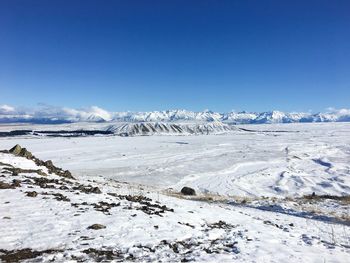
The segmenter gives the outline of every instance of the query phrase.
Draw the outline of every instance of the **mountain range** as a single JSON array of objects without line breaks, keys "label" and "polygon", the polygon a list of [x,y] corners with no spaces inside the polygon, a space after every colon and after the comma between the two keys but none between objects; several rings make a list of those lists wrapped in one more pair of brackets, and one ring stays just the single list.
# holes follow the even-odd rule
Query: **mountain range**
[{"label": "mountain range", "polygon": [[185,110],[174,110],[141,112],[110,112],[95,106],[85,109],[76,109],[47,106],[36,109],[29,109],[17,108],[6,105],[0,106],[0,123],[46,123],[48,124],[78,122],[131,122],[135,123],[142,122],[184,122],[188,121],[195,122],[223,122],[231,124],[253,124],[276,123],[316,122],[350,122],[350,109],[339,109],[341,110],[330,109],[326,112],[322,113],[308,113],[298,112],[288,113],[280,111],[254,112],[234,112],[220,113],[207,110],[197,112]]}]

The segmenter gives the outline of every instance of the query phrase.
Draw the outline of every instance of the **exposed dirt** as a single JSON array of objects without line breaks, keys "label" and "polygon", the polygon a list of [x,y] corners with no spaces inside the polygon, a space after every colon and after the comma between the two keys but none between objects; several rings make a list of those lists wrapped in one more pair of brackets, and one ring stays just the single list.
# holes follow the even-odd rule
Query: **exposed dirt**
[{"label": "exposed dirt", "polygon": [[18,262],[22,260],[31,259],[33,259],[43,255],[44,254],[52,254],[57,253],[63,251],[51,249],[40,251],[36,251],[29,248],[25,248],[27,249],[13,250],[8,250],[0,249],[0,260],[4,262]]},{"label": "exposed dirt", "polygon": [[325,195],[317,195],[313,194],[311,195],[306,195],[302,197],[303,199],[319,201],[326,199],[336,200],[341,202],[350,204],[350,195],[344,196]]},{"label": "exposed dirt", "polygon": [[4,167],[3,169],[7,171],[12,173],[12,176],[17,176],[21,173],[35,173],[42,176],[46,176],[48,175],[41,170],[39,169],[25,169],[10,167]]}]

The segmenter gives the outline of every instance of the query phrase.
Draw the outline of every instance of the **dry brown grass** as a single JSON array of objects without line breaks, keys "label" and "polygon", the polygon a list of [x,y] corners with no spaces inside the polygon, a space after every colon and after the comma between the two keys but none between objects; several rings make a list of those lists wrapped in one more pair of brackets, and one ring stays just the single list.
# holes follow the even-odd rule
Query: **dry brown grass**
[{"label": "dry brown grass", "polygon": [[299,199],[311,200],[316,201],[322,201],[328,199],[338,201],[345,205],[350,205],[350,195],[344,196],[325,195],[324,195],[306,195]]},{"label": "dry brown grass", "polygon": [[249,203],[256,199],[252,198],[239,196],[233,196],[221,195],[210,193],[200,193],[194,196],[184,195],[182,193],[168,189],[163,191],[162,190],[162,194],[182,199],[197,201],[208,202],[218,203],[218,202],[222,203],[233,202],[233,201],[240,204],[244,204]]}]

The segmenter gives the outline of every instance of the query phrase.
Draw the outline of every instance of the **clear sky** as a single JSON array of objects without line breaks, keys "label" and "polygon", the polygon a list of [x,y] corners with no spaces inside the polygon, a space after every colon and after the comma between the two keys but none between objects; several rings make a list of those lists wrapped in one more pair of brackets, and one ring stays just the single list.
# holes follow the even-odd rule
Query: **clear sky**
[{"label": "clear sky", "polygon": [[122,1],[26,0],[0,0],[0,103],[16,106],[33,106],[39,103],[61,106],[80,107],[95,105],[114,111],[130,110],[141,111],[181,108],[196,110],[211,109],[217,111],[241,110],[262,111],[275,109],[286,111],[321,111],[328,107],[349,108],[350,104],[350,1],[264,0],[211,0]]}]

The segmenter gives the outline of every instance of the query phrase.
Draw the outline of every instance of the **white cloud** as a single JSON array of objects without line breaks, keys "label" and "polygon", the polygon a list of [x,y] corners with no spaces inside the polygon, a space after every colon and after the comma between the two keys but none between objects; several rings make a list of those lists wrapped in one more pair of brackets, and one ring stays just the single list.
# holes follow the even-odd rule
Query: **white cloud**
[{"label": "white cloud", "polygon": [[42,104],[35,108],[17,108],[7,105],[0,105],[0,117],[10,118],[8,117],[31,119],[29,118],[38,119],[44,119],[57,120],[77,122],[78,121],[99,121],[103,120],[108,121],[112,120],[112,113],[109,112],[99,107],[95,106],[83,109],[74,109],[66,107],[60,107]]},{"label": "white cloud", "polygon": [[14,114],[13,113],[15,112],[15,108],[8,105],[0,105],[0,115]]},{"label": "white cloud", "polygon": [[337,109],[333,107],[329,107],[328,109],[327,107],[327,112],[325,113],[329,114],[342,115],[350,115],[350,109],[344,109],[346,108],[341,109]]}]

